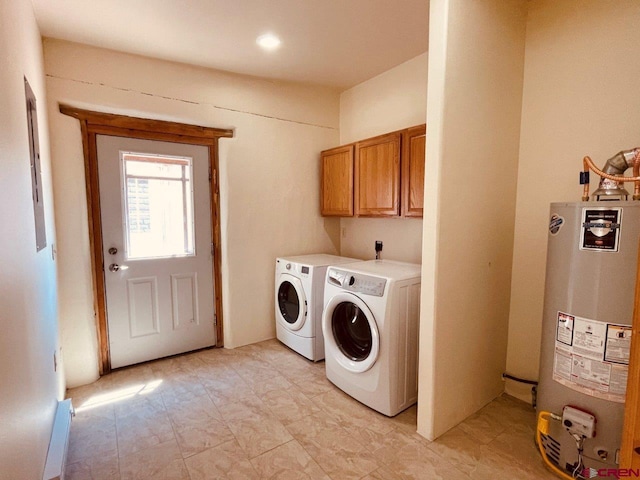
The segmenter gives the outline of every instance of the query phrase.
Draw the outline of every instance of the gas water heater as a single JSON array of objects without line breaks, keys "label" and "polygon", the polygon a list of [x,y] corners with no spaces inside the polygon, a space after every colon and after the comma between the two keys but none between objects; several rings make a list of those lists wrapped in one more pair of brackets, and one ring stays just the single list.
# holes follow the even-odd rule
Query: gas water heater
[{"label": "gas water heater", "polygon": [[[640,229],[640,202],[621,201],[617,200],[551,204],[550,212],[538,399],[539,422],[537,438],[540,450],[547,464],[564,478],[591,478],[599,476],[598,471],[618,468],[629,362]],[[621,173],[609,174],[592,167],[602,176],[600,187],[594,194],[598,198],[607,198],[626,197],[622,183],[607,179]],[[640,165],[640,150],[629,150],[627,167]],[[582,181],[588,185],[588,168],[584,169]],[[587,185],[583,199],[589,199]],[[640,181],[636,181],[636,194],[640,186]]]}]

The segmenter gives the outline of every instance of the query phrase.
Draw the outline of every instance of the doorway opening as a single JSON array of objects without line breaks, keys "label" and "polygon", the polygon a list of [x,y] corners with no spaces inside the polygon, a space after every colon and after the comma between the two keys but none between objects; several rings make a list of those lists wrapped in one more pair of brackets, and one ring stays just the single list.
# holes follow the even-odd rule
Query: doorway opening
[{"label": "doorway opening", "polygon": [[105,268],[108,268],[103,249],[103,226],[101,216],[100,187],[98,172],[98,156],[97,139],[99,135],[203,146],[207,148],[209,176],[209,195],[211,223],[211,241],[214,308],[215,314],[214,319],[217,347],[223,347],[222,283],[221,272],[221,246],[218,138],[233,138],[233,131],[164,121],[131,117],[85,110],[63,105],[59,105],[60,113],[76,118],[80,122],[83,145],[88,213],[88,219],[94,304],[99,350],[99,374],[103,375],[111,371],[111,357],[110,353],[105,284]]}]

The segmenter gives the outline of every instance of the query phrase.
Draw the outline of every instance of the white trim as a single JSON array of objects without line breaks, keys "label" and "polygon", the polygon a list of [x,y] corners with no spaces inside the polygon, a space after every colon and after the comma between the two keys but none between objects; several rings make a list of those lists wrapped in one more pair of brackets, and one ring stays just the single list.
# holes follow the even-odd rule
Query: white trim
[{"label": "white trim", "polygon": [[43,480],[60,480],[64,479],[64,470],[66,462],[71,424],[71,419],[74,414],[73,407],[70,398],[65,400],[59,401],[56,412],[43,476]]}]

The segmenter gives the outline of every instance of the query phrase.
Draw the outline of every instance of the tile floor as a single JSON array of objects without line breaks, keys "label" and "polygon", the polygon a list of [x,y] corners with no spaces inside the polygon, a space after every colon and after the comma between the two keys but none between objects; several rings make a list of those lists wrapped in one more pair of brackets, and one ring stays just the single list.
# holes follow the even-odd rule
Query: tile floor
[{"label": "tile floor", "polygon": [[391,419],[372,411],[343,393],[325,379],[323,361],[315,365],[273,340],[232,350],[213,349],[157,361],[116,371],[91,385],[69,390],[78,414],[73,421],[67,465],[68,479],[123,479],[337,479],[342,480],[455,479],[556,479],[545,468],[533,444],[535,414],[528,404],[503,395],[433,443],[416,434],[416,406]]}]

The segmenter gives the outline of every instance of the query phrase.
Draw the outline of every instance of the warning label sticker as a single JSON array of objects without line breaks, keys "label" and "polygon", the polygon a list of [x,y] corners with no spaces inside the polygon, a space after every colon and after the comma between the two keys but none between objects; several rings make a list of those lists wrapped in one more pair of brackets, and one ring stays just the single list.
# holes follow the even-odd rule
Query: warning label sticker
[{"label": "warning label sticker", "polygon": [[553,379],[558,382],[572,389],[588,395],[612,401],[623,403],[625,399],[631,338],[631,327],[587,319],[563,312],[557,312],[556,344],[553,368]]},{"label": "warning label sticker", "polygon": [[609,387],[609,393],[614,394],[620,395],[624,397],[626,390],[628,374],[628,368],[619,366],[612,365],[611,377]]},{"label": "warning label sticker", "polygon": [[605,353],[604,360],[617,363],[628,365],[629,361],[630,350],[632,330],[631,326],[622,326],[609,324],[607,327]]},{"label": "warning label sticker", "polygon": [[574,327],[573,352],[589,358],[599,360],[603,360],[604,356],[607,324],[577,317],[575,320]]},{"label": "warning label sticker", "polygon": [[593,360],[573,354],[572,363],[571,379],[580,385],[602,391],[608,391],[609,381],[611,373],[611,365],[606,363]]},{"label": "warning label sticker", "polygon": [[567,352],[560,349],[556,349],[554,361],[554,375],[558,375],[567,380],[571,380],[572,364],[572,358],[571,354]]},{"label": "warning label sticker", "polygon": [[558,318],[557,333],[556,340],[570,346],[573,341],[573,336],[574,324],[575,318],[571,315],[565,314],[558,311]]}]

